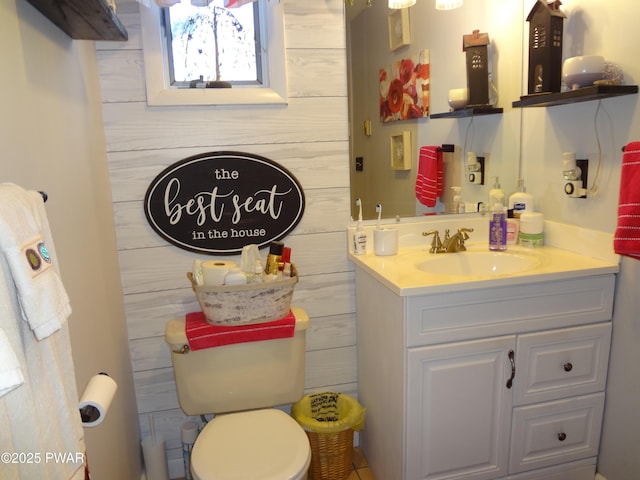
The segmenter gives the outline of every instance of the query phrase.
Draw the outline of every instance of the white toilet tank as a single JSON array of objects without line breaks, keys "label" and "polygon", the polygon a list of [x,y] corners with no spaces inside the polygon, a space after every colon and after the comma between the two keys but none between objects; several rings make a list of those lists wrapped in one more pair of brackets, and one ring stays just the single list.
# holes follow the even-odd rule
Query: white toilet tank
[{"label": "white toilet tank", "polygon": [[306,334],[309,320],[305,311],[296,307],[291,307],[296,320],[294,337],[289,338],[243,343],[180,353],[188,343],[185,332],[185,318],[168,321],[164,338],[170,348],[179,402],[183,411],[188,415],[231,412],[276,406],[295,402],[303,396],[304,385]]}]

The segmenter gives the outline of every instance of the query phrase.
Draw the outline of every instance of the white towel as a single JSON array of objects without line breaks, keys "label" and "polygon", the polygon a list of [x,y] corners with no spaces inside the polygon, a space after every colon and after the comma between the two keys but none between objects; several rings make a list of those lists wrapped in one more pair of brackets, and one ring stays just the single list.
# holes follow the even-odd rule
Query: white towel
[{"label": "white towel", "polygon": [[[48,287],[50,273],[56,273],[57,282],[53,282],[53,287],[57,288],[59,280],[56,263],[35,276],[34,285],[27,285],[29,294],[25,293],[25,283],[29,284],[29,279],[16,279],[16,273],[24,275],[24,269],[16,269],[5,250],[10,238],[16,237],[18,231],[29,237],[37,224],[41,230],[35,236],[42,235],[53,259],[55,254],[42,199],[37,192],[27,192],[12,185],[0,184],[0,219],[2,226],[0,233],[0,332],[5,335],[0,340],[0,377],[7,372],[15,384],[19,370],[23,382],[0,395],[0,451],[24,460],[17,463],[0,462],[0,479],[5,480],[84,480],[85,467],[83,430],[78,409],[78,396],[66,316],[67,308],[57,309],[53,318],[48,310],[41,312],[38,306],[25,304],[27,300],[33,301],[35,295]],[[44,325],[47,329],[58,323],[58,329],[44,338],[38,339],[33,327],[40,315],[45,319]],[[47,452],[65,456],[61,462],[45,458]],[[57,295],[62,297],[61,304],[66,305],[66,292],[56,290],[54,299],[58,302]],[[52,305],[52,295],[46,292],[45,305]],[[5,372],[7,359],[15,367]],[[13,255],[13,263],[21,258]],[[26,314],[29,321],[23,321]],[[17,202],[18,197],[25,201]],[[38,332],[46,331],[39,327]]]},{"label": "white towel", "polygon": [[6,183],[0,185],[0,250],[9,265],[20,303],[23,319],[27,321],[38,340],[44,339],[59,329],[71,313],[69,299],[57,271],[53,266],[51,235],[42,198],[38,192],[26,190],[14,184]]},{"label": "white towel", "polygon": [[24,383],[24,376],[21,369],[19,361],[3,328],[0,328],[0,397],[1,397]]}]

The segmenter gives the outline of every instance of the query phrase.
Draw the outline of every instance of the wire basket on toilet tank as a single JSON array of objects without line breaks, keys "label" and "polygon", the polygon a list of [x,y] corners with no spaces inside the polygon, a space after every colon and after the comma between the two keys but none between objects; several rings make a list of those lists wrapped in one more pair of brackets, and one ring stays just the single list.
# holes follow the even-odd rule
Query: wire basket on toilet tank
[{"label": "wire basket on toilet tank", "polygon": [[198,285],[194,282],[191,272],[187,273],[198,301],[208,323],[215,325],[242,325],[263,323],[280,319],[284,317],[289,313],[294,290],[298,280],[298,271],[292,263],[291,276],[265,283],[255,283],[240,285],[224,285],[216,286]]}]

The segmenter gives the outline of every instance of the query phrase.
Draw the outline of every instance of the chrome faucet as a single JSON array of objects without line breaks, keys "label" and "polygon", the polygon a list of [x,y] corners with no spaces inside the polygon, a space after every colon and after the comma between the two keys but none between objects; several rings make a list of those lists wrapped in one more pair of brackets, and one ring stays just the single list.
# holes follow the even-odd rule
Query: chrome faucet
[{"label": "chrome faucet", "polygon": [[470,238],[468,233],[473,232],[473,228],[461,228],[452,236],[450,236],[450,230],[446,228],[445,233],[444,240],[440,239],[438,230],[432,230],[427,232],[423,232],[423,236],[433,235],[433,239],[431,244],[430,253],[453,253],[467,250],[464,242]]}]

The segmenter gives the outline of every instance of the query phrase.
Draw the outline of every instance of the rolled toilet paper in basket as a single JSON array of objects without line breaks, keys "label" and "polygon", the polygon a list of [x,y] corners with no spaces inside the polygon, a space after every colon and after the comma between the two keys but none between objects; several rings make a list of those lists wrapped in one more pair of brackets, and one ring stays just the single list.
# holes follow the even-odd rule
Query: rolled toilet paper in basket
[{"label": "rolled toilet paper in basket", "polygon": [[224,283],[224,279],[230,269],[236,267],[236,263],[232,261],[216,260],[210,260],[202,263],[202,268],[204,284],[208,286],[223,285]]}]

